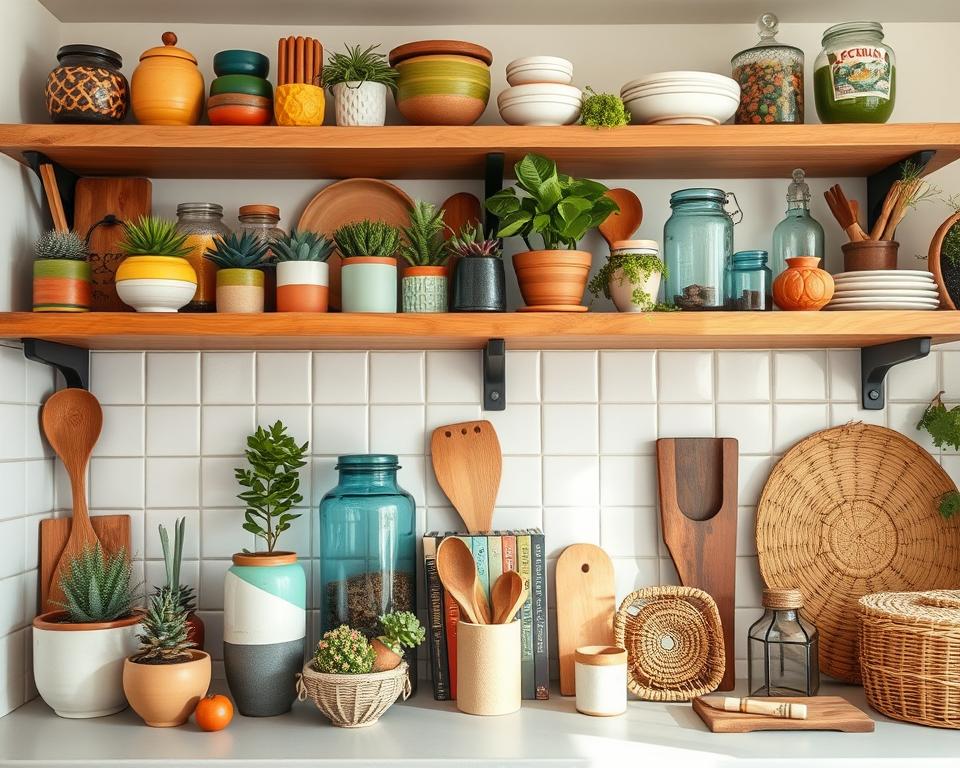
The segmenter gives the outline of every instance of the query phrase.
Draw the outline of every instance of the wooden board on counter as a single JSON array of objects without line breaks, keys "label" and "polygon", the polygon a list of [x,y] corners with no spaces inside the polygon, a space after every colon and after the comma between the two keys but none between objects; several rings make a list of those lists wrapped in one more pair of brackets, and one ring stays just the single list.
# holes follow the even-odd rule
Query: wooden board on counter
[{"label": "wooden board on counter", "polygon": [[809,710],[807,720],[796,720],[736,712],[728,712],[711,707],[698,698],[692,701],[693,708],[713,733],[745,733],[755,731],[784,730],[789,731],[808,730],[826,730],[856,733],[874,732],[875,724],[872,718],[840,696],[818,696],[814,697],[765,697],[763,701],[799,703],[805,704]]}]

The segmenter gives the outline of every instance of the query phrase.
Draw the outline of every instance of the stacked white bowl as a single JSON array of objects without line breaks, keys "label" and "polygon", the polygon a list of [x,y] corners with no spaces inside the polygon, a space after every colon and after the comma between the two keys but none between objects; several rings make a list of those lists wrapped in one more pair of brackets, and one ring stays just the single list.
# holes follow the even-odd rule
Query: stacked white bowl
[{"label": "stacked white bowl", "polygon": [[568,125],[574,123],[579,119],[582,100],[582,95],[579,89],[571,85],[573,78],[573,63],[561,58],[548,56],[533,56],[515,60],[506,67],[506,77],[510,86],[498,95],[498,105],[501,116],[507,124],[545,126]]},{"label": "stacked white bowl", "polygon": [[728,77],[709,72],[687,71],[669,71],[649,75],[626,83],[621,89],[621,97],[630,113],[634,124],[673,124],[716,125],[724,123],[734,115],[740,101],[740,88],[737,82]]}]

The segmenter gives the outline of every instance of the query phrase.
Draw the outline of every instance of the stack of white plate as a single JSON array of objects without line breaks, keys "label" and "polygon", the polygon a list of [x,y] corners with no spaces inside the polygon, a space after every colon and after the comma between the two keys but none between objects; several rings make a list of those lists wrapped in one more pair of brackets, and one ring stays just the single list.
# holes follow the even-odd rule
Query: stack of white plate
[{"label": "stack of white plate", "polygon": [[724,123],[734,115],[740,101],[740,88],[737,82],[728,77],[714,73],[693,71],[672,71],[652,74],[626,83],[621,89],[621,96],[635,123],[716,125]]},{"label": "stack of white plate", "polygon": [[509,125],[552,126],[573,124],[579,119],[582,101],[581,91],[574,86],[556,83],[530,83],[511,87],[501,92],[498,97],[498,107],[502,118]]},{"label": "stack of white plate", "polygon": [[936,310],[939,306],[938,290],[932,273],[918,270],[872,270],[840,273],[834,276],[836,289],[832,301],[824,308],[828,310]]}]

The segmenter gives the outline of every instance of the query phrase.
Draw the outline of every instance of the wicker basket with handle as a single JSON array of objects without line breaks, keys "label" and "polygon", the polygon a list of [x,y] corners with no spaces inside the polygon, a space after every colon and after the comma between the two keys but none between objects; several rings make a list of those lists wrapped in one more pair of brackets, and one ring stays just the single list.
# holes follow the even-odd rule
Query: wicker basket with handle
[{"label": "wicker basket with handle", "polygon": [[960,729],[960,590],[938,590],[923,592],[891,592],[871,594],[859,599],[860,627],[860,663],[864,689],[870,705],[889,717],[925,725]]},{"label": "wicker basket with handle", "polygon": [[323,713],[336,727],[354,728],[372,725],[401,695],[405,701],[412,691],[408,671],[408,664],[404,661],[395,669],[383,672],[364,674],[334,674],[317,672],[310,660],[303,668],[297,679],[297,688],[299,700],[303,701],[309,696]]}]

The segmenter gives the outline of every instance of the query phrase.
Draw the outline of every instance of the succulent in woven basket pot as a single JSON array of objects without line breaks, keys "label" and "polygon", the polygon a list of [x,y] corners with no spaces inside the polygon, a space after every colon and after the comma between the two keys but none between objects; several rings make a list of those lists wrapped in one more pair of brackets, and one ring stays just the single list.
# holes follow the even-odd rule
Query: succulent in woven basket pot
[{"label": "succulent in woven basket pot", "polygon": [[373,670],[377,672],[391,670],[399,666],[403,658],[404,648],[413,649],[420,645],[425,639],[425,631],[415,614],[409,611],[397,611],[378,617],[383,630],[383,634],[372,640],[371,645],[375,653],[375,659]]}]

